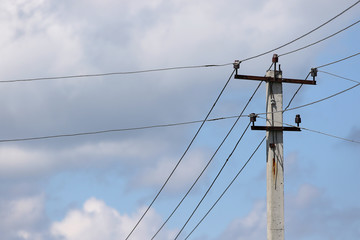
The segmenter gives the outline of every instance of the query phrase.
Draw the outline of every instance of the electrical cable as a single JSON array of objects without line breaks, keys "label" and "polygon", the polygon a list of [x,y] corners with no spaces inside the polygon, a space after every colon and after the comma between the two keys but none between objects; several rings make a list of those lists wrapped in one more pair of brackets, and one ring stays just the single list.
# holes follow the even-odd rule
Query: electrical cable
[{"label": "electrical cable", "polygon": [[[260,143],[256,149],[248,160],[235,177],[224,191],[220,196],[215,202],[212,206],[203,217],[186,237],[185,240],[187,240],[191,235],[203,221],[208,215],[230,187],[235,180],[242,171],[247,164],[263,142],[266,138],[266,136],[265,136]],[[360,143],[356,141],[338,137],[333,135],[328,134],[317,131],[311,130],[304,128],[304,130],[312,131],[315,132],[329,136],[339,138],[343,140],[349,141],[352,142]],[[290,101],[285,109],[285,111],[287,111],[293,100],[298,93],[301,88],[302,85],[301,85],[294,94]],[[305,80],[309,77],[310,73],[309,73],[305,79]],[[261,118],[266,119],[267,122],[269,119],[261,117],[258,118]],[[272,121],[275,122],[277,121]],[[285,124],[288,125],[290,124]]]},{"label": "electrical cable", "polygon": [[193,216],[197,210],[198,208],[206,197],[209,192],[217,180],[220,175],[227,164],[229,160],[237,148],[243,137],[247,131],[251,123],[249,122],[247,126],[243,132],[241,136],[235,145],[233,149],[227,158],[216,176],[199,202],[191,214],[174,239],[175,240],[177,239],[186,226]]},{"label": "electrical cable", "polygon": [[234,182],[236,180],[243,170],[247,165],[258,150],[266,138],[266,135],[261,141],[249,158],[238,172],[236,176],[235,176],[227,187],[220,196],[214,203],[204,216],[201,219],[188,235],[186,236],[185,240],[189,238],[190,236],[204,220],[217,204],[221,199]]},{"label": "electrical cable", "polygon": [[[288,111],[289,111],[305,107],[321,102],[327,100],[336,96],[342,94],[359,86],[360,84],[360,83],[359,83],[355,85],[346,89],[336,93],[324,98],[306,104],[291,108],[288,108],[286,111]],[[255,115],[266,115],[271,113],[258,113]],[[286,112],[285,111],[285,110],[281,111],[277,111],[272,113],[282,112]]]},{"label": "electrical cable", "polygon": [[[155,125],[138,127],[127,128],[113,129],[94,131],[86,132],[72,133],[66,134],[52,135],[33,137],[23,138],[1,139],[0,138],[0,143],[14,142],[29,141],[51,139],[57,138],[72,137],[89,135],[106,134],[104,133],[119,132],[129,131],[142,130],[156,128],[170,127],[177,126],[193,124],[197,123],[201,123],[204,121],[202,120],[196,120],[194,121],[182,122],[176,123],[172,123]],[[240,116],[230,116],[226,117],[223,117],[208,119],[205,121],[209,122],[230,119],[236,118]],[[247,115],[243,115],[239,117],[246,117],[247,117]]]},{"label": "electrical cable", "polygon": [[6,80],[0,81],[0,83],[6,83],[25,82],[40,81],[49,80],[66,79],[75,78],[96,77],[106,76],[117,75],[125,75],[136,74],[145,73],[156,72],[173,70],[190,69],[200,68],[221,67],[231,65],[233,65],[233,63],[227,63],[223,64],[212,64],[204,65],[184,66],[176,67],[160,68],[156,69],[140,70],[136,71],[114,72],[108,73],[86,74],[75,75],[61,76],[52,77],[32,78],[20,79]]},{"label": "electrical cable", "polygon": [[[286,123],[282,123],[284,124],[291,127],[298,127],[299,129],[308,131],[320,134],[334,138],[350,142],[360,144],[360,141],[350,139],[342,137],[337,136],[332,134],[327,133],[315,130],[303,127],[299,127],[291,124]],[[266,121],[270,120],[264,117],[260,117],[259,115],[259,118],[265,119]],[[274,122],[281,123],[277,121],[276,121]]]},{"label": "electrical cable", "polygon": [[350,28],[359,23],[360,23],[360,20],[359,20],[354,23],[344,28],[339,31],[324,38],[315,42],[305,46],[288,52],[281,54],[277,55],[280,57],[294,53],[305,49],[309,47],[313,46],[330,38],[333,37],[338,34]]},{"label": "electrical cable", "polygon": [[327,100],[336,96],[344,93],[348,91],[353,89],[354,88],[359,86],[360,84],[360,83],[357,84],[351,87],[336,93],[329,96],[307,104],[301,105],[296,107],[290,108],[285,111],[288,111],[293,110],[305,107],[321,102]]},{"label": "electrical cable", "polygon": [[242,62],[254,59],[265,55],[280,49],[293,43],[305,37],[319,29],[337,18],[352,8],[359,3],[360,3],[360,0],[359,0],[346,9],[335,16],[329,20],[319,26],[308,32],[293,40],[276,48],[270,50],[260,54],[247,58],[240,61]]},{"label": "electrical cable", "polygon": [[[101,134],[113,132],[131,131],[136,130],[140,130],[156,128],[168,127],[184,125],[199,123],[203,122],[203,120],[197,120],[193,121],[175,123],[163,124],[148,126],[130,128],[114,129],[97,131],[77,133],[73,133],[56,135],[52,135],[36,137],[23,138],[7,139],[0,139],[0,143],[13,142],[28,141],[57,138],[70,137],[89,135]],[[324,98],[306,104],[291,108],[288,109],[289,105],[282,111],[284,112],[293,110],[309,106],[329,99],[346,92],[360,85],[360,82],[349,78],[347,78],[334,74],[323,71],[318,71],[324,73],[340,78],[357,83],[359,83],[351,87],[336,93]],[[240,115],[232,116],[228,116],[210,119],[205,120],[208,122],[212,121],[216,121],[230,119],[241,117],[246,117],[249,115],[244,115]],[[266,113],[259,113],[256,115],[266,115]],[[296,94],[297,94],[300,89],[296,90]],[[288,102],[291,103],[294,97]]]},{"label": "electrical cable", "polygon": [[235,69],[234,69],[225,84],[210,110],[203,121],[201,125],[194,136],[179,160],[162,186],[154,198],[141,217],[131,231],[127,236],[125,240],[127,240],[132,234],[142,220],[154,203],[168,182],[183,159],[185,155],[186,155],[192,144],[198,135],[203,126],[220,98],[229,83],[235,72]]},{"label": "electrical cable", "polygon": [[[290,106],[295,97],[298,93],[302,87],[304,85],[302,84],[301,84],[296,91],[293,96],[290,100],[288,104],[285,108],[283,112],[287,111],[287,110]],[[307,77],[304,79],[307,80],[308,76],[309,78],[310,73],[308,73]]]},{"label": "electrical cable", "polygon": [[240,115],[238,115],[236,120],[216,150],[204,168],[195,181],[172,212],[161,226],[153,236],[151,239],[154,239],[177,210],[188,195],[201,177],[212,161],[216,155],[217,153],[225,142],[228,137],[235,127],[239,120],[243,115],[244,112],[252,100],[262,83],[263,82],[260,82],[247,102],[241,112]]},{"label": "electrical cable", "polygon": [[315,130],[310,129],[303,127],[301,127],[301,129],[312,132],[320,134],[334,138],[350,142],[360,144],[360,141],[353,140],[341,137],[326,133]]},{"label": "electrical cable", "polygon": [[334,64],[341,62],[356,56],[360,54],[360,52],[357,53],[352,55],[336,61],[332,62],[316,67],[317,69],[321,68]]},{"label": "electrical cable", "polygon": [[[6,80],[0,81],[0,83],[8,83],[23,82],[42,81],[47,80],[66,79],[75,78],[96,77],[116,75],[124,75],[144,73],[164,71],[174,70],[189,69],[200,68],[219,67],[228,66],[234,63],[225,63],[223,64],[213,64],[199,65],[187,66],[173,67],[153,69],[141,70],[135,71],[113,72],[106,73],[86,74],[73,75],[61,76],[50,77],[30,78],[20,79]],[[241,60],[243,62],[251,60],[265,55],[280,49],[293,43],[305,37],[326,25],[340,16],[358,4],[360,0],[359,0],[332,18],[325,22],[319,26],[304,34],[296,38],[291,41],[280,46],[267,51],[257,55]]]},{"label": "electrical cable", "polygon": [[343,79],[349,81],[357,83],[360,83],[360,82],[352,79],[340,76],[329,72],[319,70],[318,72],[321,72],[329,75]]}]

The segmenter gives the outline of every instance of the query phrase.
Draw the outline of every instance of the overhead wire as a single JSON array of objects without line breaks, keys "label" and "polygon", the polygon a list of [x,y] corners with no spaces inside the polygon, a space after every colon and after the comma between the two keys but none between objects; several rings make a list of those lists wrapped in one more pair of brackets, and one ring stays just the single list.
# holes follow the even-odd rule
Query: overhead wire
[{"label": "overhead wire", "polygon": [[214,158],[229,136],[237,124],[240,119],[240,117],[243,117],[243,114],[246,109],[252,100],[262,83],[263,82],[260,82],[247,102],[241,112],[236,118],[237,118],[228,132],[225,136],[220,144],[210,159],[197,178],[191,186],[178,204],[172,212],[164,222],[153,236],[151,239],[154,239],[161,230],[174,214],[188,195],[199,180],[210,164]]},{"label": "overhead wire", "polygon": [[216,99],[210,110],[201,124],[196,133],[192,139],[184,152],[166,180],[154,198],[145,211],[125,239],[126,240],[130,237],[142,220],[145,216],[156,200],[170,179],[179,165],[182,161],[185,156],[195,140],[206,121],[209,117],[226,88],[229,83],[235,72],[235,69],[234,69],[225,84],[220,93]]},{"label": "overhead wire", "polygon": [[114,72],[105,73],[85,74],[74,75],[60,76],[49,77],[31,78],[20,79],[6,80],[0,81],[0,83],[6,83],[25,82],[39,81],[52,80],[64,79],[77,78],[100,77],[104,76],[119,75],[127,75],[145,73],[155,72],[166,71],[174,70],[189,69],[204,68],[217,67],[221,67],[231,65],[234,63],[225,63],[223,64],[215,64],[199,65],[187,66],[173,67],[163,68],[151,69],[134,71]]},{"label": "overhead wire", "polygon": [[240,61],[243,62],[257,58],[273,52],[278,50],[295,42],[305,37],[314,32],[322,27],[326,25],[340,16],[355,6],[359,3],[360,3],[360,0],[358,1],[357,1],[353,4],[335,16],[317,27],[306,33],[298,37],[291,41],[280,46],[262,53],[242,60]]},{"label": "overhead wire", "polygon": [[347,57],[343,58],[339,60],[334,61],[320,66],[316,67],[317,69],[332,65],[343,61],[347,60],[356,56],[360,55],[360,52],[359,52],[357,53],[356,53]]},{"label": "overhead wire", "polygon": [[360,23],[360,20],[359,20],[354,23],[334,33],[322,39],[312,43],[305,46],[288,52],[281,54],[279,54],[279,57],[285,56],[299,51],[303,50],[307,48],[315,45],[333,37],[342,32],[354,26],[359,23]]},{"label": "overhead wire", "polygon": [[[285,123],[282,124],[292,127],[296,127],[302,130],[310,131],[311,132],[316,133],[330,137],[342,140],[349,142],[360,144],[360,141],[355,140],[342,137],[341,137],[331,134],[320,131],[307,128],[303,127],[299,127],[291,124]],[[270,120],[270,119],[263,117],[259,116],[259,118],[265,119],[266,121]],[[273,121],[279,123],[281,123],[278,121]]]},{"label": "overhead wire", "polygon": [[[14,142],[31,141],[37,140],[52,139],[56,138],[73,137],[90,135],[105,134],[105,133],[120,132],[128,131],[143,130],[157,128],[171,127],[199,123],[203,123],[203,120],[194,120],[196,121],[191,121],[174,123],[162,124],[146,126],[137,127],[125,128],[111,129],[95,131],[84,132],[72,133],[65,134],[51,135],[32,137],[1,139],[0,138],[0,143]],[[206,122],[213,122],[221,120],[232,119],[240,116],[228,116],[226,117],[221,117],[217,118],[207,119]],[[243,115],[239,117],[247,117],[246,116],[248,115]]]},{"label": "overhead wire", "polygon": [[[300,84],[300,85],[297,90],[296,90],[294,94],[290,100],[287,106],[285,107],[283,112],[287,111],[287,110],[290,106],[295,97],[298,93],[302,87],[303,85],[304,84]],[[308,77],[309,77],[310,73],[310,71],[305,79],[306,81]]]},{"label": "overhead wire", "polygon": [[[213,64],[197,65],[183,66],[173,67],[161,68],[142,70],[131,71],[111,72],[106,73],[84,74],[72,75],[60,76],[48,77],[30,78],[16,79],[4,80],[0,81],[0,83],[4,83],[27,82],[40,81],[51,80],[64,79],[77,78],[81,78],[98,77],[116,75],[124,75],[145,73],[165,71],[173,70],[190,69],[201,68],[220,67],[232,65],[234,63],[225,63],[223,64]],[[334,20],[348,11],[359,3],[360,3],[360,0],[359,0],[341,12],[322,24],[306,33],[280,46],[256,55],[240,60],[243,62],[251,60],[265,55],[285,47],[307,36],[321,28]]]},{"label": "overhead wire", "polygon": [[[0,143],[30,141],[48,139],[68,137],[72,137],[90,135],[102,134],[114,132],[132,131],[137,130],[142,130],[156,128],[170,127],[177,126],[193,124],[198,123],[202,123],[204,120],[194,120],[196,121],[191,121],[175,123],[162,124],[147,126],[128,128],[113,129],[96,131],[85,132],[64,134],[33,137],[24,138],[20,138],[0,139]],[[283,111],[284,112],[294,110],[305,107],[324,101],[351,90],[359,86],[360,85],[360,81],[358,81],[327,72],[318,70],[320,72],[334,76],[343,79],[357,83],[357,84],[353,86],[341,91],[321,99],[305,104],[297,106],[292,108],[288,108],[289,104]],[[242,115],[229,116],[214,118],[205,120],[208,122],[237,118],[240,117],[246,117],[249,115],[245,114],[246,115],[240,114]],[[257,115],[264,115],[267,113],[257,113]],[[297,94],[300,89],[298,88],[295,95]],[[290,104],[293,100],[294,96],[290,101]]]},{"label": "overhead wire", "polygon": [[[162,124],[147,126],[128,128],[113,129],[96,131],[85,132],[53,135],[42,136],[36,137],[20,138],[0,139],[0,143],[15,142],[28,141],[48,139],[56,138],[71,137],[81,136],[88,135],[102,134],[114,132],[120,132],[127,131],[142,130],[156,128],[170,127],[177,126],[193,124],[198,123],[202,123],[204,120],[194,120],[196,121],[191,121],[175,123]],[[331,95],[321,99],[308,103],[291,108],[289,108],[289,104],[283,111],[284,112],[299,109],[305,107],[324,101],[351,90],[359,86],[360,82],[355,80],[327,72],[318,70],[321,72],[327,74],[346,80],[357,83],[357,84]],[[214,118],[205,120],[208,122],[237,118],[240,117],[246,117],[249,115],[245,114],[246,115],[240,114],[242,115],[229,116]],[[257,115],[264,115],[267,113],[257,113]],[[291,103],[295,96],[288,102]],[[296,95],[300,89],[298,89],[295,94]]]},{"label": "overhead wire", "polygon": [[243,137],[247,131],[251,123],[249,122],[247,126],[243,132],[241,136],[235,145],[233,149],[223,164],[221,168],[212,182],[197,205],[194,209],[190,216],[188,218],[185,223],[177,234],[175,238],[173,239],[175,240],[178,238],[184,229],[195,213],[212,188],[215,183],[220,175],[227,164],[229,160],[237,148]]},{"label": "overhead wire", "polygon": [[[191,235],[198,227],[204,220],[213,209],[227,191],[242,171],[248,163],[259,148],[266,138],[266,136],[265,136],[255,150],[248,160],[240,170],[220,196],[214,203],[211,207],[207,212],[196,225],[186,237],[185,240],[187,240]],[[360,143],[360,142],[357,141],[344,138],[329,134],[314,130],[312,130],[305,128],[300,128],[305,130],[314,132],[328,136],[333,137],[347,141],[358,143]],[[287,111],[295,97],[298,93],[302,86],[302,84],[293,95],[284,111]],[[310,74],[310,72],[305,79],[306,80]],[[269,119],[261,117],[259,117],[267,120]],[[291,126],[293,125],[285,124]],[[272,121],[275,122],[277,121]]]},{"label": "overhead wire", "polygon": [[[353,89],[359,86],[360,84],[359,82],[358,84],[354,85],[353,86],[343,90],[331,95],[321,99],[305,104],[299,106],[286,109],[287,110],[273,112],[273,113],[289,111],[305,107],[321,102],[327,100],[344,93]],[[256,115],[266,115],[269,113],[256,113]]]},{"label": "overhead wire", "polygon": [[323,71],[319,70],[318,72],[324,73],[329,75],[343,79],[349,81],[356,83],[360,83],[360,81],[358,81],[348,78],[334,74],[326,71]]},{"label": "overhead wire", "polygon": [[230,183],[218,198],[211,207],[196,225],[186,237],[185,240],[189,238],[198,227],[204,220],[218,203],[228,190],[238,177],[242,172],[247,165],[258,150],[266,138],[266,135],[260,142],[256,148],[248,159],[244,164],[237,174],[232,180]]}]

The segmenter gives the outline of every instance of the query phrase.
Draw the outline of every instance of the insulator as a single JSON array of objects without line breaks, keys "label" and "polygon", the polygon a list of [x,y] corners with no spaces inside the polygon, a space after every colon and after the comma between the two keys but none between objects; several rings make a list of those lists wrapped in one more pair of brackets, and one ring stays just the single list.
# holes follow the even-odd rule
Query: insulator
[{"label": "insulator", "polygon": [[240,61],[239,60],[235,60],[233,64],[234,68],[235,69],[239,69],[240,65]]},{"label": "insulator", "polygon": [[312,68],[311,71],[311,75],[312,77],[316,77],[317,76],[317,72],[318,72],[317,68]]},{"label": "insulator", "polygon": [[248,116],[250,117],[250,121],[253,125],[254,127],[254,123],[256,122],[257,115],[254,113],[252,113]]},{"label": "insulator", "polygon": [[274,54],[272,60],[273,63],[277,63],[278,61],[278,55],[276,54]]},{"label": "insulator", "polygon": [[295,118],[295,122],[299,128],[299,126],[300,122],[301,124],[301,119],[300,114],[297,114]]}]

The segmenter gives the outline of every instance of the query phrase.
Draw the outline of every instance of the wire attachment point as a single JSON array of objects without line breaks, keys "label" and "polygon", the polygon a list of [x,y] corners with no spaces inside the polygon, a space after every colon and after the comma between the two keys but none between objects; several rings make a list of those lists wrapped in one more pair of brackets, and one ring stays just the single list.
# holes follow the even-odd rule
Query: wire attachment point
[{"label": "wire attachment point", "polygon": [[272,62],[275,63],[279,62],[278,61],[278,54],[273,54]]},{"label": "wire attachment point", "polygon": [[297,114],[295,118],[295,122],[297,125],[298,128],[300,123],[301,123],[301,119],[300,114]]},{"label": "wire attachment point", "polygon": [[311,75],[313,78],[314,83],[315,81],[315,77],[317,77],[318,69],[316,68],[311,68]]},{"label": "wire attachment point", "polygon": [[240,67],[240,65],[241,61],[239,60],[235,60],[233,64],[234,68],[236,72],[236,75],[238,75],[238,70]]},{"label": "wire attachment point", "polygon": [[248,116],[250,117],[250,121],[252,124],[253,127],[254,125],[254,124],[256,121],[257,115],[254,113],[252,113]]}]

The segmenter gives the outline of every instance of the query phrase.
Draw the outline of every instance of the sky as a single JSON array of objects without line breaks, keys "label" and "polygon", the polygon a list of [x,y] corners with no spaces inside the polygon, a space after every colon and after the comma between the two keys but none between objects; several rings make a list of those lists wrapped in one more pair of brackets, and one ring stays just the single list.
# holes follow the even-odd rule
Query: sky
[{"label": "sky", "polygon": [[[0,5],[0,81],[34,78],[143,70],[182,66],[232,63],[276,48],[312,30],[356,2],[355,0],[330,1],[240,0],[195,0],[78,0],[74,1],[28,0],[1,0]],[[0,141],[0,239],[13,240],[124,240],[156,195],[199,128],[199,123],[178,126],[28,141]],[[221,67],[187,69],[133,74],[22,82],[0,83],[1,140],[87,132],[203,120],[233,71],[232,64]],[[359,173],[360,165],[360,144],[304,130],[284,133],[285,205],[285,238],[295,240],[360,239]],[[266,239],[266,148],[263,144],[223,197],[189,238],[194,240],[247,239]],[[234,118],[205,123],[202,129],[166,186],[129,239],[150,239],[170,214],[205,166],[234,122]],[[294,116],[301,113],[301,127],[360,142],[360,113],[357,106],[360,101],[360,88],[355,88],[331,99],[302,108],[284,113],[284,122],[294,124]],[[304,79],[311,68],[335,61],[359,52],[358,42],[360,38],[359,25],[355,26],[317,45],[279,58],[284,77]],[[174,238],[210,185],[250,120],[246,117],[241,119],[190,194],[155,239],[165,240]],[[209,193],[179,237],[184,240],[225,189],[259,144],[266,133],[248,130]],[[275,52],[241,63],[239,73],[263,76],[270,65],[273,53],[282,54],[319,40],[359,20],[360,4],[308,36]],[[259,82],[232,78],[209,117],[214,118],[239,115]],[[292,103],[294,107],[322,99],[356,84],[319,71],[316,86],[303,86]],[[318,69],[358,81],[360,55],[345,61]],[[262,84],[244,114],[265,112],[265,85]],[[298,86],[284,83],[284,105],[290,100]],[[266,120],[258,119],[256,124],[263,125]]]}]

